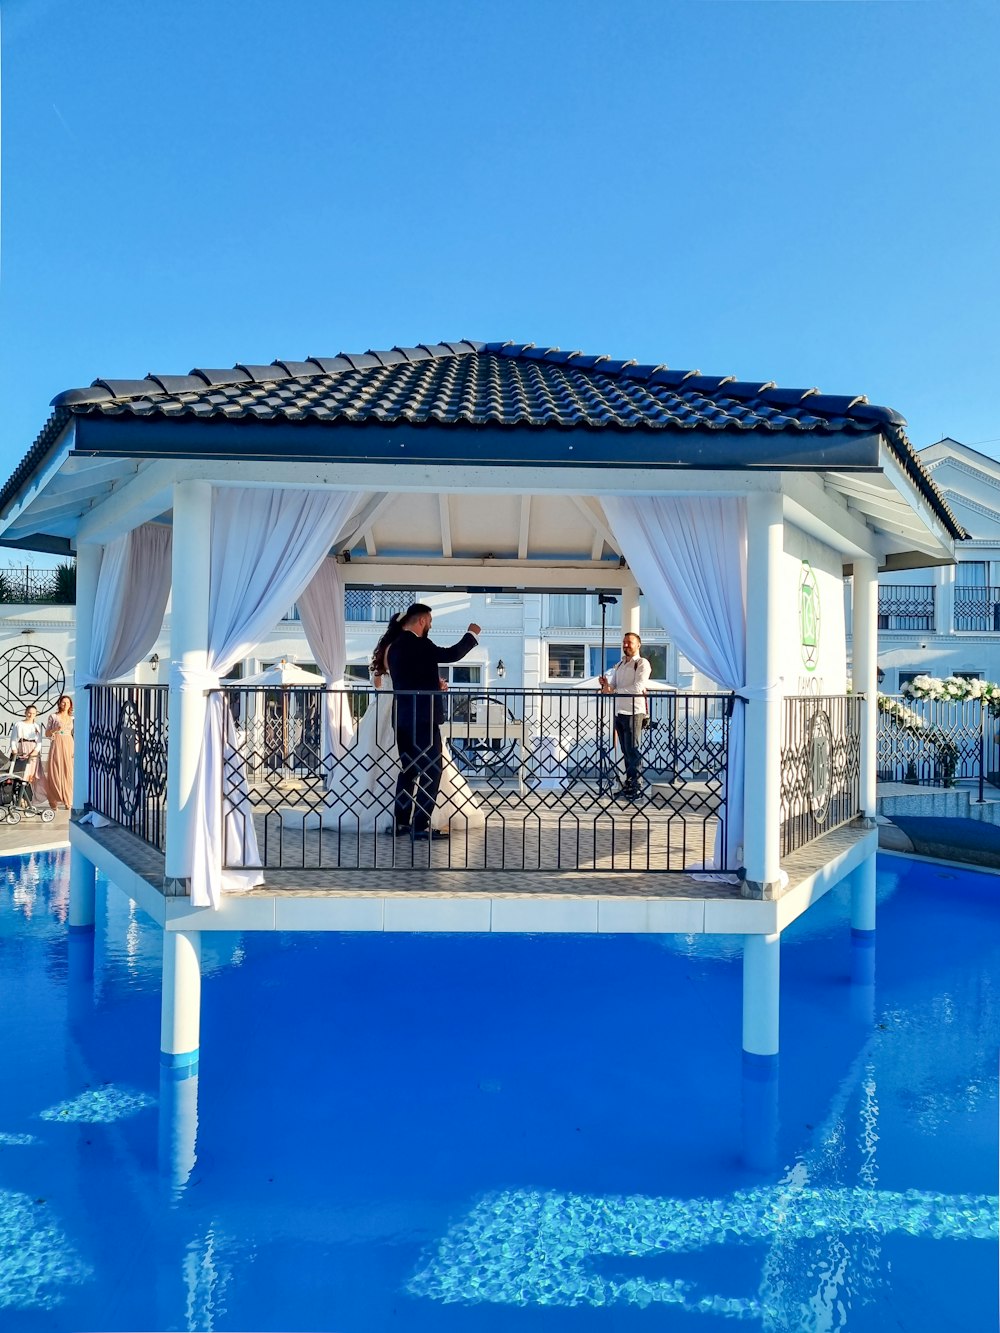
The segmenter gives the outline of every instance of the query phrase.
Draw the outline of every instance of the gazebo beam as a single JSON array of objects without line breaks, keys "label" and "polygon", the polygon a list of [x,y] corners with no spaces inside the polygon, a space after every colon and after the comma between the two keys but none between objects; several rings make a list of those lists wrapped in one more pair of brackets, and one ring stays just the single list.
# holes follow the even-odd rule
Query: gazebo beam
[{"label": "gazebo beam", "polygon": [[396,559],[382,556],[372,560],[355,555],[343,571],[346,582],[352,585],[393,586],[430,590],[434,588],[500,588],[513,587],[536,590],[556,589],[619,588],[622,583],[622,574],[617,562],[576,561],[553,564],[540,561],[492,560],[480,562],[429,557],[416,562],[410,557]]}]

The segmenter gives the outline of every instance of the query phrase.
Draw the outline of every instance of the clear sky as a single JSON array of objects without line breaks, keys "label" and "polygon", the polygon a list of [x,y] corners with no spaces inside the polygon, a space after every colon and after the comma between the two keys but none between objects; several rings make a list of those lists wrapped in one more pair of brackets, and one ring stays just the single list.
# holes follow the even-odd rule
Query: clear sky
[{"label": "clear sky", "polygon": [[28,449],[56,392],[104,376],[116,378],[461,338],[526,340],[835,392],[864,393],[903,412],[920,447],[946,433],[1000,456],[1000,161],[1000,5],[967,3],[602,3],[278,0],[6,0],[2,5],[2,276],[0,287],[0,471],[5,477]]}]

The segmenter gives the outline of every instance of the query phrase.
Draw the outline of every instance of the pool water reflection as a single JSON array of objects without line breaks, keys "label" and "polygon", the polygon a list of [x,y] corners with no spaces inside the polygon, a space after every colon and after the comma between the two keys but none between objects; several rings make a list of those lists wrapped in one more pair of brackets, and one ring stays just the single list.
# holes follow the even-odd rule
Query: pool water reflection
[{"label": "pool water reflection", "polygon": [[116,891],[101,885],[96,937],[66,937],[66,854],[50,853],[0,862],[0,984],[6,1021],[0,1028],[0,1319],[21,1330],[156,1329],[533,1330],[721,1327],[736,1318],[770,1330],[984,1329],[994,1317],[997,1225],[997,1053],[1000,1046],[1000,880],[887,858],[880,861],[877,951],[852,957],[846,885],[819,904],[783,937],[781,1082],[758,1088],[742,1074],[739,1049],[741,967],[735,941],[645,937],[205,935],[201,1067],[194,1078],[158,1070],[160,933]]}]

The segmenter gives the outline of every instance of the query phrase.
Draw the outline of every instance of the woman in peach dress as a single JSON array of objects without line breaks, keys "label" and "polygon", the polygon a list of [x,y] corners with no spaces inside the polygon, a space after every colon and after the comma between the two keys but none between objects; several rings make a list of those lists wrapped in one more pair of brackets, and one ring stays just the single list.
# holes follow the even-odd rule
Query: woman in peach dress
[{"label": "woman in peach dress", "polygon": [[46,787],[49,804],[54,811],[60,805],[69,810],[72,806],[73,769],[74,765],[73,704],[69,696],[64,694],[57,701],[56,711],[50,716],[46,728],[46,734],[51,741],[46,768]]}]

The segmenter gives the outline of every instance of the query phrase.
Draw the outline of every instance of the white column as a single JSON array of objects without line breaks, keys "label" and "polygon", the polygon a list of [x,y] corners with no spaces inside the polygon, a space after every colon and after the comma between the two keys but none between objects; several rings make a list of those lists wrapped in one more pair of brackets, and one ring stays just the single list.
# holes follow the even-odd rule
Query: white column
[{"label": "white column", "polygon": [[951,635],[954,630],[954,612],[956,573],[956,566],[939,567],[933,575],[934,581],[935,612],[934,619],[934,633],[941,635]]},{"label": "white column", "polygon": [[[92,543],[79,543],[77,551],[77,570],[74,645],[74,726],[75,740],[73,786],[73,817],[81,816],[88,800],[89,786],[90,691],[80,687],[89,675],[91,664],[94,609],[103,548]],[[95,867],[73,846],[70,857],[70,885],[69,930],[74,931],[93,931],[95,919]]]},{"label": "white column", "polygon": [[191,1067],[198,1063],[200,1036],[201,964],[201,933],[196,931],[167,930],[163,930],[163,952],[161,1006],[161,1064],[170,1067]]},{"label": "white column", "polygon": [[860,800],[862,816],[874,821],[877,811],[876,785],[877,773],[877,731],[878,721],[877,698],[878,580],[876,562],[872,557],[855,558],[853,569],[853,620],[854,624],[852,684],[854,691],[865,695],[861,716]]},{"label": "white column", "polygon": [[[746,891],[750,896],[772,898],[780,876],[780,778],[781,700],[777,686],[779,670],[778,639],[787,632],[781,618],[778,591],[783,545],[783,514],[781,493],[761,492],[747,496],[748,530],[746,684],[753,693],[746,704],[746,735],[744,813],[744,862],[746,869]],[[760,697],[764,687],[773,687],[774,697]]]},{"label": "white column", "polygon": [[185,481],[174,485],[170,656],[166,847],[165,870],[167,878],[182,879],[185,870],[184,849],[190,824],[195,814],[192,803],[193,783],[203,745],[207,701],[202,691],[194,688],[182,689],[178,668],[202,673],[207,669],[212,490],[209,482]]},{"label": "white column", "polygon": [[779,1049],[780,943],[780,933],[768,935],[753,934],[744,936],[743,957],[743,1052],[750,1057],[776,1057]]},{"label": "white column", "polygon": [[75,847],[70,848],[70,897],[68,923],[70,931],[93,931],[95,923],[95,866]]},{"label": "white column", "polygon": [[94,608],[103,551],[101,546],[91,543],[80,543],[77,550],[76,565],[77,570],[74,645],[74,724],[75,742],[73,787],[75,815],[82,814],[88,797],[89,771],[90,693],[79,684],[89,676],[91,664]]},{"label": "white column", "polygon": [[634,632],[641,635],[639,594],[639,590],[634,581],[629,585],[623,586],[621,591],[622,601],[622,633]]},{"label": "white column", "polygon": [[542,618],[542,594],[525,590],[523,597],[523,656],[522,675],[523,687],[527,690],[539,690],[545,672],[542,657],[541,622]]}]

